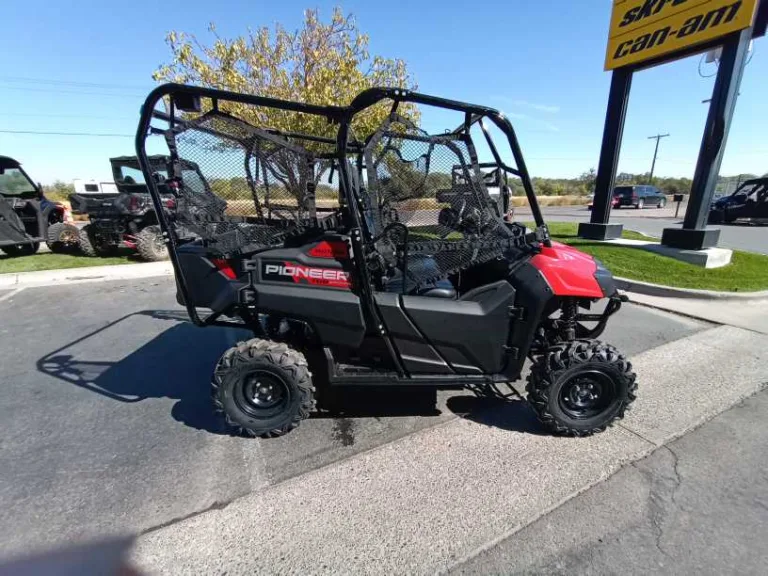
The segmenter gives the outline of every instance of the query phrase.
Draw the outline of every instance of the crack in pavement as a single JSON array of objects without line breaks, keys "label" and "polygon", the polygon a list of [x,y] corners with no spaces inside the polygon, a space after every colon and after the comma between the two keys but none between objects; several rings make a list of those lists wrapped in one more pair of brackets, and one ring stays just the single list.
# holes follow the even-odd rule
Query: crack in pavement
[{"label": "crack in pavement", "polygon": [[673,457],[673,468],[675,485],[670,496],[671,499],[675,506],[679,507],[676,498],[677,493],[682,483],[682,477],[679,470],[679,455],[668,445],[663,446]]},{"label": "crack in pavement", "polygon": [[659,471],[650,470],[642,467],[642,461],[633,462],[631,465],[645,478],[649,485],[648,501],[649,509],[649,520],[653,528],[655,546],[663,556],[671,559],[672,555],[664,547],[666,528],[670,516],[679,506],[677,499],[677,493],[682,485],[683,479],[679,467],[679,455],[668,445],[662,445],[660,453],[668,453],[671,457],[669,469],[670,475],[663,474]]}]

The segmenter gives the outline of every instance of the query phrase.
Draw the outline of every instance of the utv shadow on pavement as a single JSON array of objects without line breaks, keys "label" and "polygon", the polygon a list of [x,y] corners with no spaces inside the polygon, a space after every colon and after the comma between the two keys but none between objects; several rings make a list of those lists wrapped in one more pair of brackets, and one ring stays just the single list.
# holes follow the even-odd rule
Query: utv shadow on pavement
[{"label": "utv shadow on pavement", "polygon": [[119,402],[134,403],[153,398],[169,398],[178,400],[171,411],[174,419],[191,427],[218,434],[228,434],[220,419],[213,413],[210,400],[210,372],[221,354],[234,343],[230,329],[217,329],[200,330],[187,321],[175,324],[120,360],[114,362],[82,359],[74,347],[92,340],[107,337],[106,331],[134,317],[147,316],[157,319],[179,321],[187,318],[173,311],[143,311],[124,316],[45,355],[37,361],[37,368],[41,372]]},{"label": "utv shadow on pavement", "polygon": [[[170,413],[174,419],[192,428],[222,435],[235,435],[213,411],[210,396],[210,375],[215,364],[223,352],[237,341],[252,337],[250,332],[214,327],[202,330],[190,323],[184,310],[152,310],[128,314],[72,341],[37,360],[38,371],[118,402],[135,403],[154,398],[168,398],[177,400]],[[365,386],[336,388],[322,392],[318,400],[318,412],[312,415],[313,420],[334,419],[334,434],[345,446],[355,442],[346,431],[353,419],[404,417],[432,417],[441,415],[437,389],[426,387]],[[447,401],[447,408],[459,417],[506,430],[536,434],[541,433],[534,415],[523,401],[480,398],[458,390]],[[110,329],[131,329],[125,323],[131,319],[141,317],[170,321],[174,324],[118,361],[92,360],[79,349],[113,337]]]},{"label": "utv shadow on pavement", "polygon": [[538,435],[549,435],[540,423],[528,403],[520,399],[485,398],[476,396],[455,396],[448,399],[447,404],[448,409],[459,417],[474,422],[508,431]]}]

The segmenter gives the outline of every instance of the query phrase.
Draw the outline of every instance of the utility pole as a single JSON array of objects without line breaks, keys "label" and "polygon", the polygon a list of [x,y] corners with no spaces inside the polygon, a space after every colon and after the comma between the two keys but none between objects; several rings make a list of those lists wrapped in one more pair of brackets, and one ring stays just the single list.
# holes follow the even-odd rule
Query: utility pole
[{"label": "utility pole", "polygon": [[649,180],[649,184],[653,184],[653,178],[655,167],[659,146],[660,141],[662,138],[669,137],[671,134],[658,134],[654,136],[648,137],[648,139],[656,139],[656,143],[654,155]]}]

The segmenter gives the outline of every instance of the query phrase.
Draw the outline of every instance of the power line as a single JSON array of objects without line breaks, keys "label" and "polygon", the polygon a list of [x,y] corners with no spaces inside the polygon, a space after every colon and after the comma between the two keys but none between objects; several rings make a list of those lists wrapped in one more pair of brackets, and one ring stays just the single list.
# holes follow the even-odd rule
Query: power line
[{"label": "power line", "polygon": [[44,135],[63,136],[94,137],[134,137],[134,134],[104,133],[78,132],[65,132],[43,131],[11,130],[0,129],[0,133],[31,135]]},{"label": "power line", "polygon": [[6,82],[19,83],[46,84],[75,87],[98,88],[121,89],[150,89],[151,85],[135,85],[119,84],[101,83],[74,81],[67,80],[47,79],[12,76],[0,76],[0,81]]},{"label": "power line", "polygon": [[121,116],[78,114],[60,114],[38,113],[5,112],[4,112],[0,112],[0,116],[17,117],[29,117],[52,118],[73,118],[96,119],[131,119],[136,120],[139,116]]},{"label": "power line", "polygon": [[20,87],[16,86],[2,86],[2,90],[12,90],[34,92],[38,92],[64,94],[84,95],[88,95],[112,97],[139,98],[143,97],[147,94],[131,94],[109,93],[102,92],[82,91],[64,90],[45,88]]}]

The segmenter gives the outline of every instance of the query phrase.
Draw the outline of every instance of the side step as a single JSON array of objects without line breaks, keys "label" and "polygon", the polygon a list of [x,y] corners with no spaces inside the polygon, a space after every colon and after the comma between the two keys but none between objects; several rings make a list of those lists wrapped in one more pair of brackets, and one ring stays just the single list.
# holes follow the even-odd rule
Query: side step
[{"label": "side step", "polygon": [[325,355],[328,368],[329,382],[332,386],[438,386],[455,387],[462,387],[473,384],[487,384],[509,380],[504,375],[497,375],[435,374],[421,374],[401,376],[395,372],[387,371],[379,371],[363,366],[340,364],[336,364],[330,351],[326,347]]}]

